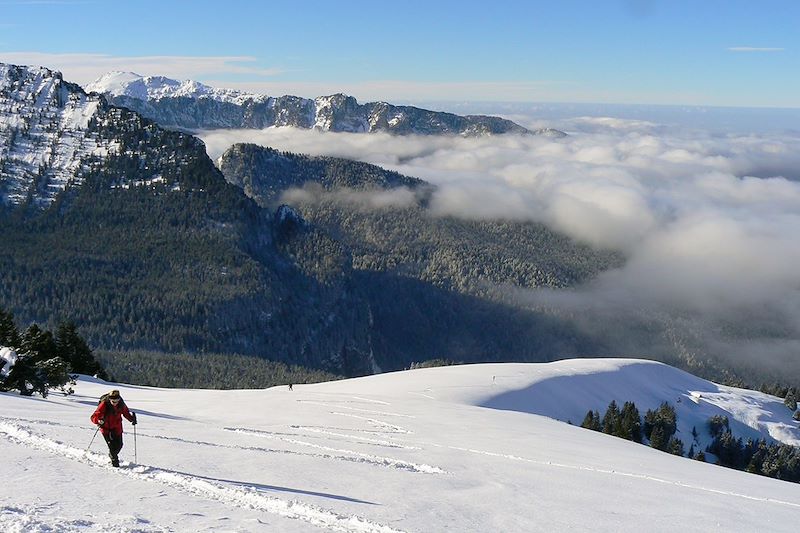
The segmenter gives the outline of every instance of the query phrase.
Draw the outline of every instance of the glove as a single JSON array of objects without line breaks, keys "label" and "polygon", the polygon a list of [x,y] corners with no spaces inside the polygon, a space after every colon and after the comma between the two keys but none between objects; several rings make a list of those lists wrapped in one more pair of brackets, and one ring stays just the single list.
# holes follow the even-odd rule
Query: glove
[{"label": "glove", "polygon": [[131,413],[132,415],[132,419],[131,424],[135,426],[136,424],[137,426],[137,418],[136,413]]},{"label": "glove", "polygon": [[97,423],[98,427],[102,427],[104,424],[104,419],[99,419]]}]

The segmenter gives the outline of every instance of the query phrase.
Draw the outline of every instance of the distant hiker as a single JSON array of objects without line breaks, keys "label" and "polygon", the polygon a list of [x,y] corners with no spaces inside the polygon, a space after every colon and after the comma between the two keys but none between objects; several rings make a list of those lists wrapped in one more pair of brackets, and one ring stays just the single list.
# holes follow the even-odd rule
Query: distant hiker
[{"label": "distant hiker", "polygon": [[288,384],[288,388],[290,392],[291,391],[293,390],[293,386],[290,382],[290,384]]},{"label": "distant hiker", "polygon": [[130,412],[128,408],[122,399],[118,390],[113,390],[109,393],[104,395],[100,398],[99,405],[91,416],[92,423],[98,425],[109,448],[109,455],[111,459],[112,466],[119,467],[119,462],[118,455],[123,446],[122,432],[123,434],[122,415],[133,425],[137,424],[136,414]]}]

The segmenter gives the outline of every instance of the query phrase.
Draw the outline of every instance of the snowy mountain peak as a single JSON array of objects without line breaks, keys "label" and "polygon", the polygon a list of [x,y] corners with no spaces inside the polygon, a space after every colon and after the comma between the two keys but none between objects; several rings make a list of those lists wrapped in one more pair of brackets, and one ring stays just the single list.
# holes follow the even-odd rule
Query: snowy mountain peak
[{"label": "snowy mountain peak", "polygon": [[143,76],[130,72],[113,71],[106,74],[86,86],[87,91],[105,94],[117,97],[124,96],[141,100],[159,100],[163,98],[208,98],[223,102],[234,103],[239,105],[249,100],[258,101],[265,101],[268,97],[261,95],[253,94],[227,89],[218,89],[193,80],[180,81],[162,76]]},{"label": "snowy mountain peak", "polygon": [[92,92],[114,94],[124,94],[126,89],[132,84],[143,79],[143,76],[132,72],[114,71],[105,74],[93,82],[85,86],[86,92]]}]

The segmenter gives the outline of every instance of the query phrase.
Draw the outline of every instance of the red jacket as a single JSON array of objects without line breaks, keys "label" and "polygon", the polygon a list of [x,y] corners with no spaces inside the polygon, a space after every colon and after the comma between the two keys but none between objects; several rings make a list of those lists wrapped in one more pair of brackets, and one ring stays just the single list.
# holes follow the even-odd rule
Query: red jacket
[{"label": "red jacket", "polygon": [[104,436],[112,432],[120,435],[123,431],[122,416],[132,423],[135,419],[121,399],[119,403],[115,408],[108,400],[104,400],[99,404],[97,408],[91,416],[91,420],[93,424],[97,424],[102,419],[104,422],[100,429]]}]

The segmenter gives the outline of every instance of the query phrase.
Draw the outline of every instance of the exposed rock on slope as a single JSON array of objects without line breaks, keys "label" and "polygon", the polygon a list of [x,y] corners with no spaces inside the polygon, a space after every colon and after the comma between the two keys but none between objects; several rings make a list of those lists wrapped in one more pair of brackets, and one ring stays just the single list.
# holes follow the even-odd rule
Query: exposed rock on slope
[{"label": "exposed rock on slope", "polygon": [[252,128],[258,129],[275,126],[288,126],[325,131],[364,133],[369,132],[386,132],[397,134],[480,136],[511,133],[564,136],[563,132],[553,129],[529,130],[508,120],[497,117],[479,115],[461,116],[449,113],[432,111],[410,106],[397,106],[382,102],[360,104],[351,96],[337,94],[309,99],[292,96],[271,97],[225,89],[216,89],[194,81],[178,81],[160,76],[146,77],[124,72],[110,72],[87,86],[87,90],[105,94],[114,103],[134,110],[164,126],[185,129]]}]

